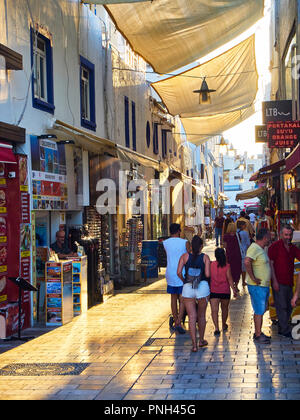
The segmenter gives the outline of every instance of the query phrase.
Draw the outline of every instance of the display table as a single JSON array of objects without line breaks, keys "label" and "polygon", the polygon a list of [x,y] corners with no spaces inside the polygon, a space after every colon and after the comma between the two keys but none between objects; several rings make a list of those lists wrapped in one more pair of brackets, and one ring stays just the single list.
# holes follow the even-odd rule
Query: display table
[{"label": "display table", "polygon": [[72,278],[72,261],[66,260],[67,261],[53,262],[46,262],[45,276],[46,278],[46,326],[58,326],[63,325],[69,322],[73,319],[73,301]]},{"label": "display table", "polygon": [[86,312],[88,308],[88,304],[87,281],[87,256],[72,258],[72,273],[73,295],[73,313],[75,317],[81,314]]}]

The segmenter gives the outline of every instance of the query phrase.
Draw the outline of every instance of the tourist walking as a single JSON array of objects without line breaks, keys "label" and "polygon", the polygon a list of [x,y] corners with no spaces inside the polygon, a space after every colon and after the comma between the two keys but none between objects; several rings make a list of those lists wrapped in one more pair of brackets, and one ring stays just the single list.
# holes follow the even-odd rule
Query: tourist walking
[{"label": "tourist walking", "polygon": [[252,243],[248,249],[245,261],[245,265],[247,273],[246,276],[246,280],[254,313],[254,320],[255,332],[253,337],[255,342],[263,344],[269,344],[271,340],[271,337],[267,336],[262,332],[263,316],[267,309],[268,305],[270,280],[271,280],[271,269],[269,259],[265,249],[269,245],[270,239],[270,231],[267,229],[262,229],[257,232],[256,238],[256,242]]},{"label": "tourist walking", "polygon": [[246,271],[244,261],[246,256],[247,250],[250,245],[250,238],[247,230],[246,229],[246,224],[243,220],[238,220],[237,225],[237,236],[239,243],[241,253],[242,261],[242,286],[245,287],[246,285],[245,279],[246,275]]},{"label": "tourist walking", "polygon": [[224,246],[226,250],[227,261],[230,265],[232,277],[238,291],[238,285],[242,271],[242,258],[239,244],[238,239],[236,233],[236,227],[235,223],[230,223],[227,228],[227,232],[224,236]]},{"label": "tourist walking", "polygon": [[246,217],[247,216],[245,211],[241,211],[240,214],[240,215],[236,222],[236,227],[238,221],[244,221],[246,224],[246,231],[248,232],[250,239],[250,241],[253,241],[254,233],[254,229],[250,221],[251,220]]},{"label": "tourist walking", "polygon": [[225,332],[228,328],[227,322],[230,299],[231,296],[230,291],[230,287],[233,291],[234,297],[237,297],[238,293],[232,278],[230,266],[227,262],[225,250],[222,248],[217,248],[215,251],[215,255],[216,261],[211,262],[211,280],[210,287],[211,291],[210,296],[210,301],[212,318],[215,328],[214,336],[220,336],[219,321],[219,307],[221,304],[222,320],[222,330]]},{"label": "tourist walking", "polygon": [[249,213],[249,215],[250,221],[254,229],[254,227],[256,219],[256,215],[253,211]]},{"label": "tourist walking", "polygon": [[226,216],[225,220],[223,224],[222,235],[222,243],[223,245],[224,236],[227,232],[228,225],[231,223],[233,223],[233,219],[231,217],[231,213],[227,213]]},{"label": "tourist walking", "polygon": [[220,244],[221,246],[222,238],[222,234],[223,226],[225,219],[223,215],[223,211],[221,210],[220,209],[219,214],[215,219],[214,224],[215,235],[216,243],[216,247],[220,246],[218,245]]},{"label": "tourist walking", "polygon": [[[184,307],[182,295],[183,282],[177,275],[177,268],[180,257],[187,251],[189,244],[187,239],[180,239],[181,229],[179,224],[174,223],[170,225],[170,236],[167,240],[163,241],[163,245],[166,251],[167,257],[166,279],[167,281],[167,291],[171,296],[171,309],[172,315],[170,319],[169,325],[172,330],[183,334],[185,331],[181,325],[184,312]],[[178,306],[178,301],[179,303],[179,309]]]},{"label": "tourist walking", "polygon": [[294,271],[294,266],[295,258],[300,260],[300,251],[296,246],[291,243],[293,235],[293,230],[291,226],[287,225],[283,225],[280,231],[280,239],[272,244],[269,248],[268,253],[270,259],[272,272],[272,285],[274,300],[278,322],[278,334],[288,338],[292,337],[291,332],[290,319],[292,312],[292,305],[291,301],[293,297]]},{"label": "tourist walking", "polygon": [[[210,259],[206,254],[202,253],[203,241],[198,235],[195,235],[191,244],[192,252],[183,254],[179,261],[177,273],[178,277],[182,280],[184,284],[182,294],[184,301],[185,308],[187,312],[189,320],[189,329],[192,342],[192,352],[196,352],[198,349],[196,335],[196,324],[198,320],[199,338],[199,347],[205,347],[208,343],[204,338],[206,323],[206,311],[210,293],[209,281],[210,273]],[[185,267],[185,275],[182,273]],[[197,299],[198,304],[195,303]]]}]

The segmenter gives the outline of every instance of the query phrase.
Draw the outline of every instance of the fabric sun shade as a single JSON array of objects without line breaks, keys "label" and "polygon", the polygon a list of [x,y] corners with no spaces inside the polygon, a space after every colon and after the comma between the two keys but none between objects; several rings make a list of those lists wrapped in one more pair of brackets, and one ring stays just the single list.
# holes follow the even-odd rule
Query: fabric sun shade
[{"label": "fabric sun shade", "polygon": [[[228,112],[240,109],[244,107],[248,107],[254,102],[258,88],[258,76],[256,67],[255,48],[255,36],[253,35],[224,53],[194,68],[167,79],[157,82],[151,84],[161,98],[166,106],[170,114],[185,117],[190,117],[205,116]],[[194,93],[194,90],[199,90],[204,76],[209,88],[217,91],[211,94],[211,104],[199,104],[199,93]]]},{"label": "fabric sun shade", "polygon": [[[112,4],[104,6],[113,20],[117,28],[127,40],[134,51],[144,58],[153,68],[157,72],[163,74],[182,67],[204,56],[237,37],[250,27],[263,16],[264,0],[232,0],[220,1],[214,0],[210,1],[204,0],[154,0],[150,2],[129,2],[125,4]],[[96,0],[92,2],[97,4]]]},{"label": "fabric sun shade", "polygon": [[181,122],[184,128],[186,135],[187,141],[188,141],[194,144],[199,145],[205,142],[211,137],[215,136],[220,135],[225,131],[229,129],[242,122],[248,118],[255,112],[254,105],[253,105],[248,108],[237,111],[226,113],[202,117],[181,118]]},{"label": "fabric sun shade", "polygon": [[12,150],[12,146],[8,144],[4,143],[0,143],[0,162],[2,163],[6,163],[17,164],[16,158]]},{"label": "fabric sun shade", "polygon": [[265,187],[261,187],[256,189],[251,190],[247,190],[237,194],[236,197],[236,201],[243,200],[260,196],[262,194],[266,191],[266,189]]}]

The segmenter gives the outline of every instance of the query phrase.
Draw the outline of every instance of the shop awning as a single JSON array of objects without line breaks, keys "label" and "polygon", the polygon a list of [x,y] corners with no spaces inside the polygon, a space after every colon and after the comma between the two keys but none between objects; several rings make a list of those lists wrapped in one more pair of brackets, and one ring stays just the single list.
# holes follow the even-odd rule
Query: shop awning
[{"label": "shop awning", "polygon": [[[202,64],[180,74],[151,84],[165,104],[170,114],[185,117],[200,117],[207,116],[234,111],[248,107],[254,102],[258,88],[258,76],[256,67],[255,48],[255,36],[253,35],[234,47],[222,54]],[[209,88],[217,91],[211,94],[211,104],[199,104],[199,93],[194,93],[195,90],[199,90],[205,76]]]},{"label": "shop awning", "polygon": [[186,135],[188,141],[194,144],[199,145],[203,143],[213,136],[220,135],[225,131],[229,129],[249,118],[255,111],[253,104],[251,107],[237,111],[209,116],[202,117],[180,118],[185,131]]},{"label": "shop awning", "polygon": [[15,155],[12,150],[12,146],[8,144],[0,142],[0,162],[4,163],[17,164],[16,158]]},{"label": "shop awning", "polygon": [[249,199],[252,198],[257,197],[261,195],[267,190],[265,187],[260,187],[262,188],[258,188],[250,190],[246,190],[236,195],[236,201]]},{"label": "shop awning", "polygon": [[277,161],[272,164],[261,168],[252,175],[249,179],[249,181],[257,181],[271,177],[278,176],[281,172],[283,168],[286,164],[286,159],[282,159],[282,160]]},{"label": "shop awning", "polygon": [[129,1],[125,4],[112,4],[104,6],[114,22],[117,28],[128,41],[134,51],[144,58],[153,68],[157,72],[163,74],[187,65],[232,40],[249,28],[259,19],[263,16],[264,0],[234,0],[218,1],[196,0],[154,0],[150,3],[146,2],[133,3]]},{"label": "shop awning", "polygon": [[161,162],[146,156],[122,146],[117,144],[116,147],[118,156],[121,161],[131,163],[138,165],[140,165],[154,169],[160,172],[165,170],[167,167],[166,163]]},{"label": "shop awning", "polygon": [[298,144],[292,152],[286,157],[285,161],[286,165],[286,169],[285,172],[289,172],[296,168],[300,163],[300,144]]},{"label": "shop awning", "polygon": [[67,140],[73,140],[76,146],[80,147],[92,153],[98,153],[100,154],[106,151],[112,154],[112,155],[116,155],[115,147],[115,143],[107,139],[99,137],[90,133],[72,126],[59,120],[56,120],[53,128],[47,130],[47,133],[56,135],[58,140],[66,141]]},{"label": "shop awning", "polygon": [[259,180],[259,170],[254,173],[252,175],[249,179],[249,181],[254,181],[254,182]]}]

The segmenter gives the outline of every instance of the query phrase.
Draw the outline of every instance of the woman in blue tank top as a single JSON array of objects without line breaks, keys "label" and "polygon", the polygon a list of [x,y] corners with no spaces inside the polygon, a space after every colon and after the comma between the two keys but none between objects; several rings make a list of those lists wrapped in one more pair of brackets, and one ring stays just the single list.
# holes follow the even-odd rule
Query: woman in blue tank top
[{"label": "woman in blue tank top", "polygon": [[[209,280],[210,276],[210,259],[206,254],[201,253],[203,246],[203,241],[199,236],[195,235],[192,241],[192,253],[186,253],[181,256],[178,266],[177,274],[184,283],[182,295],[189,320],[189,328],[192,341],[192,351],[196,352],[198,348],[197,346],[196,333],[196,323],[198,319],[199,337],[199,347],[205,346],[208,344],[204,337],[206,322],[206,309],[210,294]],[[182,274],[184,266],[185,268],[185,278]],[[196,300],[198,301],[198,307],[197,309]]]}]

